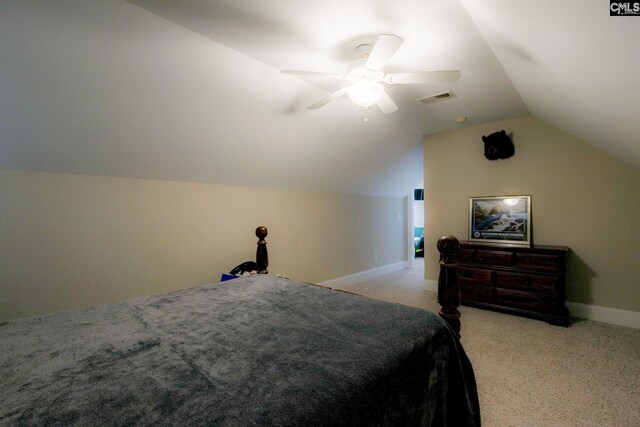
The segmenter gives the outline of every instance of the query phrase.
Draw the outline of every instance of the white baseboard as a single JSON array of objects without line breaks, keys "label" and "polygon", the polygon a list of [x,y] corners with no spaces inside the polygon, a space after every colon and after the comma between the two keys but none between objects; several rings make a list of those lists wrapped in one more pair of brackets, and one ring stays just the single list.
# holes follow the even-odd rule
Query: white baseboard
[{"label": "white baseboard", "polygon": [[601,322],[617,325],[640,329],[640,312],[630,311],[606,307],[571,302],[567,301],[566,304],[569,309],[572,316],[579,318]]},{"label": "white baseboard", "polygon": [[395,272],[407,268],[408,261],[402,261],[365,271],[352,274],[345,276],[332,279],[318,283],[323,286],[336,287],[346,286]]}]

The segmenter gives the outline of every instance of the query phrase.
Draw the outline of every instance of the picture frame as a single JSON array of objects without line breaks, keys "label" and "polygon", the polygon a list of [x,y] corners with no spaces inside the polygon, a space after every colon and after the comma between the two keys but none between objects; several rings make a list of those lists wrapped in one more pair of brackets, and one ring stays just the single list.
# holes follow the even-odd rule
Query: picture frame
[{"label": "picture frame", "polygon": [[527,195],[514,196],[471,197],[469,207],[469,242],[513,245],[532,245],[531,224],[531,196]]}]

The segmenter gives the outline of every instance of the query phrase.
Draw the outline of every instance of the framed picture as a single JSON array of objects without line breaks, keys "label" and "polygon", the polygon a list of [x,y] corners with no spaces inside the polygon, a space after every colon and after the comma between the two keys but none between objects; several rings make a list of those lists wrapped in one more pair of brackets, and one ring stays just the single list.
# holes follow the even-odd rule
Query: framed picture
[{"label": "framed picture", "polygon": [[469,242],[499,243],[508,244],[531,245],[531,196],[497,196],[493,197],[470,197],[469,232]]}]

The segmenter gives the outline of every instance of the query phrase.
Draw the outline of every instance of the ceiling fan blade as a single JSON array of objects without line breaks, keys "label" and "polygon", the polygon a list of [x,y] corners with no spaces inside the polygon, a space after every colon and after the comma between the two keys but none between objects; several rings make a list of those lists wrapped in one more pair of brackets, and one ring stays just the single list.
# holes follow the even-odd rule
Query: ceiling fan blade
[{"label": "ceiling fan blade", "polygon": [[383,92],[382,96],[380,98],[377,102],[378,107],[379,107],[384,114],[392,113],[393,112],[398,110],[399,108],[386,92]]},{"label": "ceiling fan blade", "polygon": [[311,105],[306,108],[309,110],[313,110],[317,109],[342,96],[347,93],[348,87],[345,87],[323,98]]},{"label": "ceiling fan blade", "polygon": [[372,70],[382,70],[387,63],[403,43],[404,39],[395,35],[386,34],[379,35],[375,44],[365,64],[365,68]]},{"label": "ceiling fan blade", "polygon": [[282,70],[281,72],[282,74],[297,75],[315,76],[320,77],[326,77],[341,78],[344,76],[340,74],[339,74],[320,72],[307,71],[295,70]]},{"label": "ceiling fan blade", "polygon": [[454,83],[459,79],[461,75],[459,70],[447,70],[445,71],[433,71],[411,72],[388,73],[384,77],[384,82],[391,84],[405,84],[428,83]]}]

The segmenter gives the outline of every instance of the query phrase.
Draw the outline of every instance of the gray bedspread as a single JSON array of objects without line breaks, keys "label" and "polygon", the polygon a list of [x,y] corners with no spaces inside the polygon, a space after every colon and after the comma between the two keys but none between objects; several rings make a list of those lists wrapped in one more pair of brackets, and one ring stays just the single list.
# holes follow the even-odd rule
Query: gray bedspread
[{"label": "gray bedspread", "polygon": [[0,323],[0,425],[150,425],[273,426],[480,425],[480,416],[473,370],[457,338],[439,317],[426,311],[267,276],[245,278],[113,304]]}]

